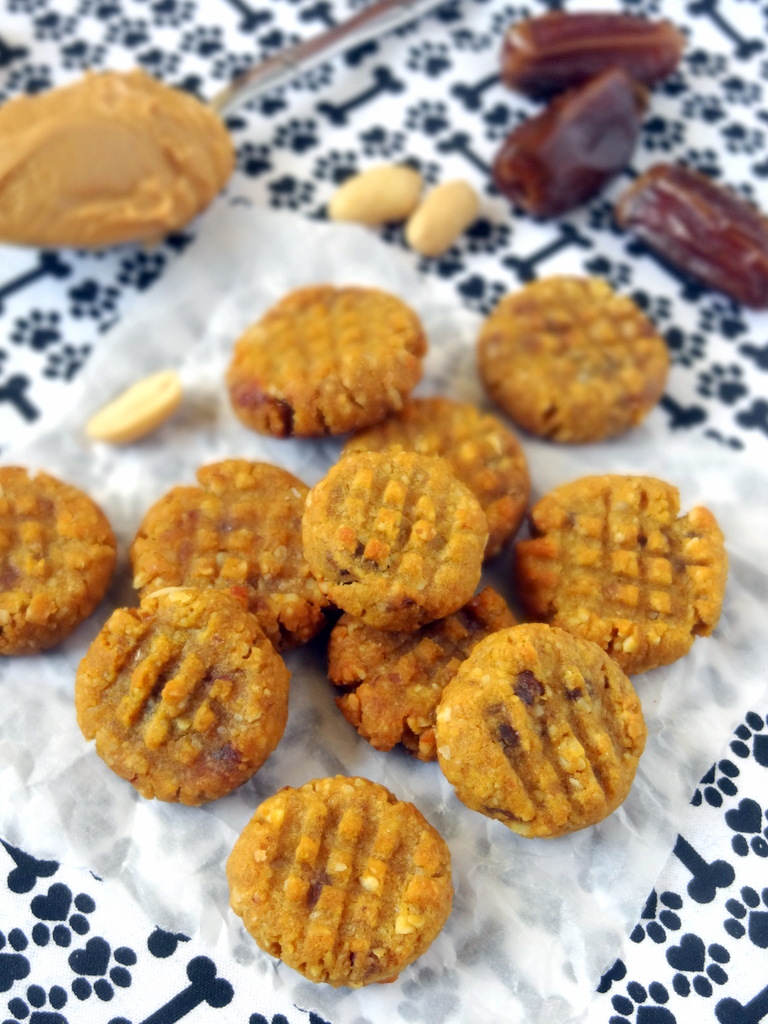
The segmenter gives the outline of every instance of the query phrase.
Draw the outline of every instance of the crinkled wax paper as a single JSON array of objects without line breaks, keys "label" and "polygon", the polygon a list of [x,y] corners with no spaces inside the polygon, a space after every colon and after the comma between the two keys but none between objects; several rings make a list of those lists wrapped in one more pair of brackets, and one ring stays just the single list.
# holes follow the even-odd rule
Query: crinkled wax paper
[{"label": "crinkled wax paper", "polygon": [[[314,223],[288,213],[225,208],[204,224],[195,244],[101,343],[72,415],[5,460],[44,468],[83,488],[103,505],[120,537],[120,567],[107,602],[56,652],[0,662],[0,759],[3,835],[36,854],[84,866],[124,886],[157,924],[198,936],[249,968],[268,987],[339,1024],[391,1021],[576,1021],[640,909],[670,851],[692,790],[742,715],[764,692],[768,482],[765,471],[716,445],[696,447],[669,433],[659,411],[630,435],[610,443],[568,448],[525,440],[535,495],[576,476],[610,471],[654,474],[679,486],[684,510],[703,502],[714,511],[726,534],[731,571],[722,619],[713,637],[697,640],[690,654],[675,664],[635,679],[649,723],[649,739],[632,792],[622,808],[599,826],[556,840],[526,840],[460,805],[435,763],[422,764],[399,752],[377,753],[341,718],[325,675],[321,642],[288,655],[292,687],[288,731],[259,774],[233,795],[198,809],[146,801],[102,763],[76,727],[72,684],[80,657],[113,606],[134,602],[127,562],[127,547],[147,507],[175,483],[193,483],[195,468],[234,455],[281,464],[312,485],[338,455],[339,441],[280,441],[258,437],[235,421],[222,380],[235,337],[289,288],[313,282],[370,284],[388,289],[411,303],[423,320],[431,344],[419,393],[440,392],[486,405],[473,364],[478,317],[458,306],[443,284],[420,278],[409,255],[386,247],[362,228]],[[313,985],[259,951],[229,908],[223,862],[258,802],[281,786],[335,773],[368,775],[416,804],[445,837],[452,851],[456,901],[448,924],[427,953],[392,985],[349,991]],[[170,366],[179,368],[186,390],[180,411],[156,433],[131,447],[118,448],[87,441],[82,425],[105,401],[148,372]],[[507,555],[502,555],[487,575],[512,600]]]}]

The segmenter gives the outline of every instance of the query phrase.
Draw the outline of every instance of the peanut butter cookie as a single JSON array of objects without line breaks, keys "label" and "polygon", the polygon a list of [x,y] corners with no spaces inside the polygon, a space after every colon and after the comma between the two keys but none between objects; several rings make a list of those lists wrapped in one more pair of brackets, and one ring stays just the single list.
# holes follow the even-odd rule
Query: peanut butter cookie
[{"label": "peanut butter cookie", "polygon": [[609,475],[584,477],[555,489],[535,504],[531,512],[531,538],[519,541],[515,549],[518,593],[530,615],[598,643],[630,675],[674,662],[689,650],[696,636],[710,635],[719,620],[727,572],[727,560],[722,533],[712,513],[700,506],[681,516],[679,494],[674,486],[652,477]]},{"label": "peanut butter cookie", "polygon": [[351,453],[340,460],[309,493],[303,519],[304,550],[311,570],[323,591],[339,608],[375,627],[388,630],[411,630],[456,611],[472,596],[479,581],[488,528],[477,498],[455,478],[444,460],[407,451]]},{"label": "peanut butter cookie", "polygon": [[437,750],[441,769],[467,807],[500,821],[510,829],[526,837],[556,837],[597,823],[621,805],[631,787],[646,738],[646,728],[639,700],[628,677],[598,645],[542,623],[534,623],[499,630],[479,643],[446,687],[437,712]]},{"label": "peanut butter cookie", "polygon": [[668,375],[669,357],[665,341],[631,299],[615,293],[602,279],[555,276],[532,282],[519,291],[503,298],[482,326],[478,340],[477,356],[480,375],[491,398],[520,426],[534,434],[562,442],[592,442],[618,435],[641,422],[662,396]]},{"label": "peanut butter cookie", "polygon": [[195,805],[229,794],[253,775],[277,746],[287,722],[289,672],[263,632],[256,617],[234,595],[213,589],[171,588],[144,598],[139,608],[120,608],[112,614],[80,663],[76,677],[75,696],[78,723],[86,739],[94,739],[97,753],[115,773],[130,781],[143,797]]},{"label": "peanut butter cookie", "polygon": [[236,344],[227,375],[227,385],[234,412],[245,425],[261,433],[279,437],[310,437],[339,434],[376,423],[401,407],[403,401],[422,377],[422,360],[427,348],[423,327],[414,311],[398,298],[378,289],[321,285],[297,289],[289,293],[246,330]]},{"label": "peanut butter cookie", "polygon": [[155,590],[171,586],[211,587],[242,590],[270,640],[281,651],[311,639],[325,624],[323,609],[328,603],[311,574],[303,553],[300,525],[308,487],[290,473],[270,464],[231,459],[203,467],[196,472],[200,487],[184,486],[174,487],[147,512],[131,548],[134,584],[142,597]]},{"label": "peanut butter cookie", "polygon": [[344,614],[331,632],[328,650],[328,675],[333,684],[347,691],[335,700],[344,716],[374,748],[386,751],[400,743],[420,760],[436,760],[434,725],[436,708],[445,687],[474,646],[493,631],[515,624],[515,618],[502,597],[490,587],[486,587],[455,613],[412,632],[388,632],[376,629]]},{"label": "peanut butter cookie", "polygon": [[15,655],[36,653],[60,642],[94,611],[106,592],[116,563],[116,539],[106,516],[91,498],[77,488],[43,472],[32,475],[23,467],[0,466],[0,654]]},{"label": "peanut butter cookie", "polygon": [[343,451],[402,449],[445,458],[457,478],[468,487],[477,498],[486,516],[489,532],[485,555],[487,560],[497,554],[517,530],[524,516],[530,492],[530,480],[526,458],[518,441],[497,417],[482,412],[473,405],[442,397],[410,398],[399,413],[394,414],[378,425],[356,433],[346,444]]},{"label": "peanut butter cookie", "polygon": [[312,780],[299,788],[286,787],[262,803],[236,842],[227,863],[231,904],[259,946],[314,982],[357,988],[373,983],[393,981],[406,966],[423,954],[443,927],[451,908],[453,893],[448,845],[412,803],[399,801],[387,788],[363,778],[338,777]]}]

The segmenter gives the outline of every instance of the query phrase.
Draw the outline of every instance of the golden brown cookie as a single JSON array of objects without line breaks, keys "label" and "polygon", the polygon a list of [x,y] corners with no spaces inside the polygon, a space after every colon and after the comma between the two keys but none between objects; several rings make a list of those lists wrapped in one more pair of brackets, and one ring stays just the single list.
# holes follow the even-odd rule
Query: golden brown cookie
[{"label": "golden brown cookie", "polygon": [[286,787],[262,803],[238,839],[227,862],[231,904],[259,946],[312,981],[355,988],[378,982],[389,982],[428,948],[448,918],[453,900],[448,845],[411,802],[399,801],[387,788],[361,777],[315,779],[298,788]]},{"label": "golden brown cookie", "polygon": [[444,459],[408,452],[354,452],[341,459],[309,493],[303,519],[303,536],[306,559],[323,592],[341,609],[375,627],[388,630],[415,630],[425,623],[457,611],[472,595],[479,581],[487,535],[487,523],[476,497],[454,477]]},{"label": "golden brown cookie", "polygon": [[466,806],[499,821],[525,837],[555,837],[598,823],[622,803],[631,786],[646,739],[646,728],[639,700],[628,677],[604,651],[595,644],[540,622],[497,631],[478,644],[445,689],[437,713],[437,749],[441,769]]},{"label": "golden brown cookie", "polygon": [[404,399],[422,377],[422,360],[427,348],[423,327],[414,311],[398,298],[375,288],[319,286],[304,287],[289,293],[246,330],[237,342],[226,376],[232,407],[243,424],[261,433],[278,437],[335,435],[373,424],[400,408]]},{"label": "golden brown cookie", "polygon": [[678,489],[653,477],[609,475],[584,477],[555,489],[536,503],[531,512],[531,538],[519,541],[515,549],[518,593],[530,615],[598,643],[631,675],[676,661],[689,650],[696,636],[710,635],[719,620],[727,572],[727,558],[722,534],[712,513],[700,506],[681,516]]},{"label": "golden brown cookie", "polygon": [[309,640],[325,625],[323,609],[328,603],[311,574],[303,554],[300,526],[308,487],[290,473],[270,464],[231,459],[201,467],[196,474],[200,485],[175,487],[147,512],[131,548],[134,584],[142,597],[158,589],[170,586],[215,587],[221,589],[241,589],[271,642],[281,651]]},{"label": "golden brown cookie", "polygon": [[333,684],[347,691],[335,700],[345,717],[374,748],[386,751],[400,743],[420,760],[436,760],[434,727],[435,711],[443,690],[474,646],[493,631],[515,624],[515,619],[502,596],[487,586],[455,613],[412,632],[384,632],[344,614],[331,632],[328,650],[328,675]]},{"label": "golden brown cookie", "polygon": [[457,478],[468,487],[477,498],[486,516],[489,532],[485,558],[496,555],[517,530],[524,516],[530,492],[530,480],[526,458],[518,441],[497,417],[482,412],[472,404],[441,397],[410,398],[399,413],[394,414],[378,425],[356,433],[345,445],[343,452],[370,450],[404,449],[445,458]]},{"label": "golden brown cookie", "polygon": [[106,516],[90,497],[77,488],[43,472],[32,475],[23,467],[0,466],[0,655],[30,654],[52,647],[66,637],[94,611],[106,592],[116,563],[116,539]]},{"label": "golden brown cookie", "polygon": [[662,396],[670,367],[666,343],[631,298],[616,294],[607,282],[602,279],[554,276],[534,281],[519,291],[503,298],[482,326],[478,339],[477,356],[480,375],[491,398],[519,425],[534,434],[562,442],[592,442],[618,435],[641,422]]},{"label": "golden brown cookie", "polygon": [[86,739],[95,739],[97,753],[113,771],[133,784],[144,797],[195,805],[224,796],[249,779],[273,751],[282,735],[287,721],[289,672],[253,616],[236,596],[215,589],[171,588],[144,598],[139,608],[116,609],[95,639],[77,669],[75,695],[78,723]]}]

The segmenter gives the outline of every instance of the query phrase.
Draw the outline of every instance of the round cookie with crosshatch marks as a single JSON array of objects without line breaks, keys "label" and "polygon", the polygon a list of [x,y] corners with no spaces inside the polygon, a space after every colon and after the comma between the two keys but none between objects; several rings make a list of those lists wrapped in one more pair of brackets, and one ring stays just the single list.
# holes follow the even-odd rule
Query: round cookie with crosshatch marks
[{"label": "round cookie with crosshatch marks", "polygon": [[226,866],[231,905],[259,946],[312,981],[355,988],[395,980],[402,970],[424,953],[441,930],[451,910],[453,892],[449,848],[441,836],[412,803],[399,800],[387,788],[364,778],[339,776],[312,780],[299,788],[285,787],[261,804],[235,844]]},{"label": "round cookie with crosshatch marks", "polygon": [[491,398],[519,425],[533,434],[561,442],[593,442],[618,435],[641,422],[662,397],[670,366],[667,345],[643,312],[629,297],[617,295],[606,281],[596,278],[555,276],[538,280],[503,298],[481,327],[477,345],[478,371]]},{"label": "round cookie with crosshatch marks", "polygon": [[526,837],[557,837],[595,824],[617,809],[629,792],[646,739],[646,728],[640,702],[629,678],[598,645],[541,622],[501,629],[479,643],[445,689],[437,713],[437,751],[441,769],[463,803]]},{"label": "round cookie with crosshatch marks", "polygon": [[171,588],[144,598],[138,608],[120,608],[111,615],[78,666],[75,687],[77,721],[86,739],[95,740],[96,752],[114,772],[131,783],[144,797],[196,806],[228,794],[254,775],[277,745],[287,722],[289,673],[253,615],[236,596],[216,589]]},{"label": "round cookie with crosshatch marks", "polygon": [[488,522],[489,535],[485,554],[486,560],[497,554],[518,529],[524,516],[530,492],[530,480],[526,458],[517,439],[495,416],[482,412],[472,404],[437,396],[409,399],[400,410],[378,425],[356,433],[344,446],[343,452],[371,450],[409,450],[445,458],[456,477],[468,487],[478,499]]},{"label": "round cookie with crosshatch marks", "polygon": [[681,515],[678,489],[651,476],[610,475],[585,477],[556,488],[535,503],[530,513],[531,537],[516,543],[516,573],[519,596],[531,617],[544,620],[601,645],[629,675],[671,663],[687,653],[696,637],[710,635],[719,620],[727,575],[727,560],[722,533],[712,512],[701,506]]},{"label": "round cookie with crosshatch marks", "polygon": [[343,457],[309,493],[303,519],[303,537],[306,559],[323,592],[340,608],[377,629],[410,631],[459,609],[473,595],[480,578],[488,527],[480,505],[467,487],[455,479],[444,459],[410,452],[356,452]]},{"label": "round cookie with crosshatch marks", "polygon": [[50,648],[64,639],[93,612],[104,596],[116,565],[116,539],[107,517],[94,501],[80,489],[43,472],[32,474],[27,468],[3,465],[0,469],[0,655],[31,654]]},{"label": "round cookie with crosshatch marks", "polygon": [[435,712],[444,688],[454,676],[460,664],[480,640],[496,630],[515,624],[515,618],[503,597],[487,586],[457,611],[414,632],[388,632],[376,629],[345,614],[331,631],[328,649],[328,674],[332,684],[345,692],[335,700],[344,716],[375,749],[387,751],[399,744],[422,761],[435,760]]},{"label": "round cookie with crosshatch marks", "polygon": [[303,287],[288,293],[243,333],[236,343],[226,378],[233,411],[245,425],[261,433],[279,437],[312,437],[340,434],[376,423],[398,408],[421,378],[423,357],[428,346],[418,315],[399,298],[376,288],[318,286]]},{"label": "round cookie with crosshatch marks", "polygon": [[146,514],[130,549],[135,585],[141,597],[169,585],[241,590],[270,640],[281,651],[310,640],[325,624],[324,609],[328,603],[310,572],[302,551],[301,522],[308,487],[287,471],[267,463],[230,459],[199,468],[197,475],[199,486],[177,486],[160,499]]}]

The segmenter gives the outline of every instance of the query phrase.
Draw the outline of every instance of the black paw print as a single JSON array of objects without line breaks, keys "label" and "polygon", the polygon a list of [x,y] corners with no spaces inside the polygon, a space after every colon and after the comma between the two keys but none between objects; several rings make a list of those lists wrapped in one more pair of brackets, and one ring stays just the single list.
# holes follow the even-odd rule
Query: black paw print
[{"label": "black paw print", "polygon": [[335,70],[332,64],[325,63],[305,71],[292,80],[291,84],[294,89],[303,89],[313,92],[317,92],[331,84],[334,78]]},{"label": "black paw print", "polygon": [[683,123],[658,116],[652,116],[644,124],[642,132],[644,145],[651,151],[670,152],[683,142],[685,137],[685,128]]},{"label": "black paw print", "polygon": [[715,764],[714,763],[700,781],[700,785],[694,793],[691,802],[694,806],[700,806],[703,800],[713,807],[721,807],[723,802],[723,794],[734,797],[739,790],[733,780],[739,776],[740,772],[737,766],[728,759],[724,759]]},{"label": "black paw print", "polygon": [[673,362],[686,367],[692,366],[694,362],[698,361],[704,356],[706,349],[706,337],[696,332],[688,332],[677,326],[673,326],[664,333]]},{"label": "black paw print", "polygon": [[342,152],[338,151],[330,151],[316,161],[313,172],[313,177],[322,181],[328,181],[337,186],[359,171],[358,158],[355,152],[351,151]]},{"label": "black paw print", "polygon": [[68,69],[86,69],[100,66],[104,63],[105,50],[103,46],[91,43],[82,39],[77,39],[61,47],[62,65]]},{"label": "black paw print", "polygon": [[274,141],[276,146],[288,149],[297,154],[302,154],[315,147],[318,143],[317,123],[313,120],[307,119],[293,119],[279,126],[275,132]]},{"label": "black paw print", "polygon": [[[28,958],[22,953],[28,946],[28,939],[20,929],[14,928],[9,932],[7,938],[0,930],[0,992],[9,991],[16,982],[27,977],[30,971],[30,964]],[[5,951],[6,943],[12,951]]]},{"label": "black paw print", "polygon": [[725,405],[734,405],[749,391],[743,381],[743,372],[741,367],[735,363],[726,367],[719,364],[712,364],[709,370],[701,373],[698,379],[697,392],[706,397],[715,397]]},{"label": "black paw print", "polygon": [[18,345],[24,345],[36,351],[42,351],[61,340],[60,319],[60,313],[53,311],[33,310],[28,317],[17,319],[10,335],[11,342]]},{"label": "black paw print", "polygon": [[448,48],[445,44],[439,43],[426,42],[418,46],[411,48],[407,64],[411,70],[424,72],[429,78],[435,78],[452,68]]},{"label": "black paw print", "polygon": [[365,156],[376,156],[384,158],[393,157],[403,152],[405,137],[402,132],[390,130],[378,125],[370,128],[360,134],[360,139]]},{"label": "black paw print", "polygon": [[228,82],[232,80],[240,74],[249,69],[253,64],[253,55],[225,53],[216,58],[213,62],[211,71],[215,78],[222,79]]},{"label": "black paw print", "polygon": [[[654,888],[650,894],[641,915],[641,919],[633,930],[630,936],[631,941],[638,943],[642,942],[646,936],[659,945],[667,940],[667,931],[678,931],[681,926],[681,920],[676,912],[682,908],[682,899],[677,893],[666,891],[658,895]],[[659,910],[659,903],[663,905]]]},{"label": "black paw print", "polygon": [[76,23],[74,18],[65,16],[55,11],[50,11],[34,19],[34,34],[36,39],[43,40],[60,40],[72,33]]},{"label": "black paw print", "polygon": [[17,93],[34,94],[51,89],[52,83],[49,67],[42,65],[23,65],[11,71],[6,82],[10,94]]},{"label": "black paw print", "polygon": [[[768,810],[764,815],[760,805],[754,799],[746,798],[740,801],[737,808],[733,808],[726,812],[725,817],[726,824],[737,834],[731,840],[732,848],[737,855],[744,857],[751,851],[761,858],[768,858],[768,827],[763,826],[763,818],[768,819]],[[751,837],[748,841],[747,836]]]},{"label": "black paw print", "polygon": [[757,367],[762,370],[768,371],[768,344],[759,347],[753,344],[746,344],[739,347],[739,352],[752,360]]},{"label": "black paw print", "polygon": [[735,755],[741,758],[746,758],[750,756],[750,750],[754,758],[761,766],[768,767],[768,732],[764,732],[768,719],[750,710],[745,717],[745,723],[740,724],[734,731],[737,738],[730,743],[730,748]]},{"label": "black paw print", "polygon": [[[128,947],[119,947],[113,951],[107,941],[100,937],[91,937],[84,946],[73,951],[67,960],[71,969],[78,976],[72,984],[72,991],[79,1000],[84,1001],[94,994],[101,1000],[106,1002],[114,997],[114,986],[125,988],[131,986],[132,978],[128,968],[136,963],[137,957],[134,951]],[[116,965],[109,968],[112,957],[116,961]],[[91,982],[91,978],[97,979]]]},{"label": "black paw print", "polygon": [[457,283],[457,291],[464,302],[473,309],[487,316],[497,304],[507,290],[506,286],[500,282],[491,282],[477,275],[473,275]]},{"label": "black paw print", "polygon": [[599,993],[604,993],[610,990],[614,982],[620,981],[626,976],[627,970],[626,966],[623,961],[619,958],[614,963],[602,976],[596,990]]},{"label": "black paw print", "polygon": [[137,63],[150,74],[159,79],[168,79],[177,73],[180,61],[179,54],[166,51],[157,47],[153,47],[137,55]]},{"label": "black paw print", "polygon": [[30,906],[37,921],[32,930],[32,938],[36,945],[44,947],[52,940],[59,947],[68,947],[72,941],[72,933],[82,936],[88,933],[90,926],[86,916],[95,910],[95,901],[87,893],[80,893],[73,897],[71,889],[63,883],[55,883],[49,887],[45,895],[39,894],[32,899]]},{"label": "black paw print", "polygon": [[272,170],[272,163],[270,157],[270,150],[268,146],[246,142],[237,151],[237,163],[239,168],[250,177],[258,177]]},{"label": "black paw print", "polygon": [[697,93],[687,97],[681,108],[684,117],[700,120],[707,124],[713,124],[722,120],[726,115],[725,109],[721,100],[717,95],[701,93]]},{"label": "black paw print", "polygon": [[762,99],[762,87],[759,83],[747,80],[736,74],[732,74],[725,78],[721,84],[723,93],[728,104],[741,104],[747,106],[754,106],[760,104]]},{"label": "black paw print", "polygon": [[490,37],[487,34],[475,32],[465,27],[461,27],[451,33],[452,42],[457,50],[468,52],[481,52],[492,45]]},{"label": "black paw print", "polygon": [[722,168],[718,154],[714,151],[710,149],[704,149],[692,148],[686,150],[682,158],[682,162],[706,176],[716,180],[721,178],[723,173]]},{"label": "black paw print", "polygon": [[703,304],[700,313],[700,322],[702,329],[714,332],[728,339],[734,339],[747,332],[747,325],[735,303],[720,297],[714,297]]},{"label": "black paw print", "polygon": [[665,986],[658,982],[651,982],[647,988],[638,982],[632,981],[626,985],[627,996],[615,994],[610,1001],[617,1014],[609,1019],[609,1024],[625,1024],[633,1019],[644,1024],[675,1024],[676,1018],[665,1005],[669,1000],[669,993]]},{"label": "black paw print", "polygon": [[119,294],[118,290],[110,286],[105,286],[91,279],[87,279],[70,289],[68,293],[71,304],[70,310],[73,317],[78,319],[89,317],[100,321],[115,311],[117,300]]},{"label": "black paw print", "polygon": [[295,210],[310,203],[314,195],[314,186],[309,182],[303,182],[289,175],[285,175],[280,178],[273,180],[269,185],[270,201],[272,206],[276,208],[286,208]]},{"label": "black paw print", "polygon": [[[768,908],[768,888],[763,888],[761,895],[753,888],[745,885],[741,890],[741,900],[730,899],[725,903],[726,908],[731,916],[724,922],[724,927],[727,933],[734,938],[738,939],[747,934],[752,943],[762,949],[768,948],[768,910],[759,908],[762,906]],[[743,922],[747,921],[746,928]]]},{"label": "black paw print", "polygon": [[109,25],[106,34],[107,41],[113,43],[121,45],[129,49],[135,49],[148,43],[151,38],[149,25],[145,20],[122,18],[116,22]]},{"label": "black paw print", "polygon": [[665,296],[652,295],[641,289],[632,291],[631,297],[637,306],[657,325],[665,321],[669,321],[672,315],[672,307],[669,298]]},{"label": "black paw print", "polygon": [[416,104],[406,109],[405,122],[407,127],[420,132],[429,137],[435,136],[450,126],[450,120],[446,103],[423,100]]},{"label": "black paw print", "polygon": [[522,119],[521,112],[512,111],[507,105],[498,102],[482,113],[482,120],[486,130],[486,136],[492,140],[504,140]]},{"label": "black paw print", "polygon": [[759,430],[768,437],[768,403],[763,399],[756,399],[752,404],[750,408],[738,414],[735,418],[736,422],[742,427],[746,429],[754,429]]},{"label": "black paw print", "polygon": [[49,353],[47,363],[43,370],[43,376],[50,379],[69,381],[75,377],[86,363],[91,352],[91,345],[84,345],[76,346],[69,344],[65,344],[56,351]]},{"label": "black paw print", "polygon": [[[670,947],[666,953],[666,959],[670,966],[677,971],[671,984],[678,995],[686,997],[693,991],[700,996],[709,997],[714,992],[712,984],[723,985],[728,981],[728,975],[721,965],[730,961],[730,953],[722,946],[714,942],[706,948],[702,939],[695,934],[687,933],[683,937],[679,945]],[[692,980],[686,975],[693,974]],[[708,957],[711,962],[707,965]]]},{"label": "black paw print", "polygon": [[187,0],[152,0],[150,6],[153,20],[156,24],[172,27],[178,27],[192,18],[195,12],[195,5]]},{"label": "black paw print", "polygon": [[504,250],[508,247],[511,231],[509,225],[505,223],[495,223],[484,217],[479,217],[466,231],[464,235],[464,241],[467,251],[474,253],[495,253]]},{"label": "black paw print", "polygon": [[698,77],[704,77],[709,79],[720,76],[726,69],[726,60],[723,55],[699,49],[694,49],[684,55],[684,62],[691,74]]},{"label": "black paw print", "polygon": [[726,144],[726,148],[730,153],[737,154],[755,155],[761,151],[764,145],[765,136],[762,131],[749,128],[741,123],[731,123],[721,129],[721,134]]},{"label": "black paw print", "polygon": [[120,284],[133,286],[139,290],[145,290],[158,278],[165,266],[165,258],[161,253],[140,251],[129,256],[121,262],[117,277]]},{"label": "black paw print", "polygon": [[616,289],[628,284],[632,281],[632,268],[628,263],[614,262],[603,256],[596,256],[586,262],[585,267],[590,274],[604,278]]},{"label": "black paw print", "polygon": [[203,57],[209,57],[220,52],[224,49],[223,31],[221,26],[198,25],[182,36],[180,49],[185,52],[190,52]]},{"label": "black paw print", "polygon": [[13,1019],[4,1021],[4,1024],[23,1024],[68,1024],[67,1018],[58,1012],[66,1005],[68,998],[67,992],[60,986],[54,985],[46,992],[44,988],[38,985],[30,985],[26,991],[26,999],[19,997],[12,998],[8,1003],[8,1007]]}]

